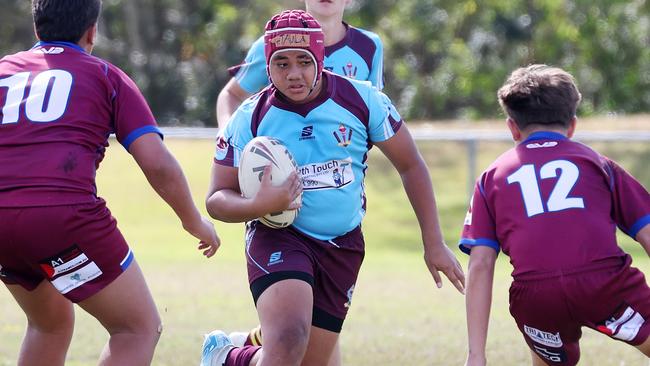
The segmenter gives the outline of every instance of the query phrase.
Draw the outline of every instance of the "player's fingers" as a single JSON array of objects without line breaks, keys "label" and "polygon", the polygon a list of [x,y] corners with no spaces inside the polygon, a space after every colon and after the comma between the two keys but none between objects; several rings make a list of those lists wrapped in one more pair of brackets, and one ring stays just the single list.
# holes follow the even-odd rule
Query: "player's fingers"
[{"label": "player's fingers", "polygon": [[271,174],[272,168],[270,163],[269,165],[265,166],[261,178],[261,184],[263,185],[268,184],[266,185],[270,184],[271,178]]},{"label": "player's fingers", "polygon": [[461,283],[464,289],[465,286],[465,275],[462,269],[462,266],[461,268],[459,264],[458,266],[455,270],[456,277],[458,278],[460,283]]},{"label": "player's fingers", "polygon": [[431,273],[438,288],[442,288],[442,280],[439,273],[437,268],[433,267],[431,270]]}]

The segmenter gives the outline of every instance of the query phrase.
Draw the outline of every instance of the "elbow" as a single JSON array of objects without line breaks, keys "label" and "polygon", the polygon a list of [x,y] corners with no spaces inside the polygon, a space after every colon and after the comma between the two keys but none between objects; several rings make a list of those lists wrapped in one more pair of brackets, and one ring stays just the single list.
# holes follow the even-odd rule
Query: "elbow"
[{"label": "elbow", "polygon": [[495,258],[489,257],[485,257],[481,256],[476,258],[471,258],[468,266],[468,272],[488,274],[493,273],[495,264]]}]

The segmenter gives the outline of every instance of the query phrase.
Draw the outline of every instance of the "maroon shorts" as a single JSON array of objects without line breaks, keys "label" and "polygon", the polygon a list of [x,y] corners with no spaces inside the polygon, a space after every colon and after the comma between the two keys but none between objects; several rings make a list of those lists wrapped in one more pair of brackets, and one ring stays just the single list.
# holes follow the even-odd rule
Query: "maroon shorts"
[{"label": "maroon shorts", "polygon": [[345,235],[327,241],[315,239],[300,232],[291,227],[280,229],[269,228],[257,221],[248,223],[246,235],[246,246],[249,282],[255,303],[263,291],[272,284],[285,279],[301,279],[311,284],[313,291],[314,305],[312,325],[335,332],[340,331],[350,305],[356,281],[364,256],[364,241],[360,226]]},{"label": "maroon shorts", "polygon": [[129,266],[133,259],[133,255],[103,200],[92,203],[62,206],[18,208],[0,208],[0,268],[0,279],[7,284],[18,284],[30,291],[36,288],[41,281],[47,280],[68,299],[74,302],[80,302],[95,294],[113,281]]},{"label": "maroon shorts", "polygon": [[579,342],[582,326],[587,326],[613,338],[635,346],[644,342],[650,334],[650,290],[641,271],[631,266],[631,257],[627,255],[619,258],[613,258],[572,271],[542,276],[530,275],[516,278],[510,289],[510,311],[530,348],[550,365],[576,365],[580,356]]}]

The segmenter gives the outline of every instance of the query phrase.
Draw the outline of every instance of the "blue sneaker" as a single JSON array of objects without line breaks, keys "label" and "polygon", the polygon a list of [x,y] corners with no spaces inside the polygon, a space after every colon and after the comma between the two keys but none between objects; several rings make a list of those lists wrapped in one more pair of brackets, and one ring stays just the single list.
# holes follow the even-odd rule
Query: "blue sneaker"
[{"label": "blue sneaker", "polygon": [[218,330],[215,330],[205,335],[203,346],[202,356],[200,366],[223,366],[229,352],[234,346],[229,337],[222,331]]}]

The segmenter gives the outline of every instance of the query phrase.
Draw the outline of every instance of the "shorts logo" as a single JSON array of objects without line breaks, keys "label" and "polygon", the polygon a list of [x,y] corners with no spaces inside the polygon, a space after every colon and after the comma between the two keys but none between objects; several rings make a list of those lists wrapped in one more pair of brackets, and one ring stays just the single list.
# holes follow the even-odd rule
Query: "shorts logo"
[{"label": "shorts logo", "polygon": [[524,325],[524,330],[526,334],[533,341],[537,343],[551,347],[562,347],[563,343],[560,337],[559,332],[555,334],[547,332],[542,331],[535,328]]},{"label": "shorts logo", "polygon": [[45,259],[39,263],[40,267],[54,286],[60,293],[65,294],[82,285],[98,277],[103,273],[93,260],[92,262],[81,249],[76,245],[73,246],[52,257]]},{"label": "shorts logo", "polygon": [[545,348],[537,346],[538,345],[534,345],[534,351],[543,358],[551,362],[558,363],[566,362],[567,358],[566,353],[561,349],[553,350],[549,350]]},{"label": "shorts logo", "polygon": [[283,262],[283,260],[281,257],[283,252],[279,251],[271,254],[269,258],[269,262],[268,262],[267,266],[270,266],[278,264]]},{"label": "shorts logo", "polygon": [[626,341],[630,341],[634,339],[645,322],[645,319],[637,312],[629,306],[622,305],[626,307],[623,311],[619,310],[613,314],[610,318],[601,323],[596,326],[597,330],[611,337]]},{"label": "shorts logo", "polygon": [[338,143],[338,146],[345,147],[346,147],[351,143],[352,131],[353,130],[341,123],[339,126],[338,130],[334,131],[333,130],[333,134]]},{"label": "shorts logo", "polygon": [[355,287],[354,283],[348,290],[347,292],[347,296],[348,300],[344,305],[345,308],[350,308],[351,306],[352,298]]},{"label": "shorts logo", "polygon": [[301,137],[298,139],[301,141],[306,140],[315,139],[315,136],[313,136],[313,126],[307,126],[303,128],[301,132]]}]

